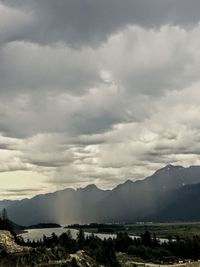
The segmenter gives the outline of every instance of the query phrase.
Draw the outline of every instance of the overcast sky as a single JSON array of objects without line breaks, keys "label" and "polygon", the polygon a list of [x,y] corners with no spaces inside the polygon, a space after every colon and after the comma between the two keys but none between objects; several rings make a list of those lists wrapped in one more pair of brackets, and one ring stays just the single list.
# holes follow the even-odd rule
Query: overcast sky
[{"label": "overcast sky", "polygon": [[0,0],[0,198],[22,198],[70,187],[82,187],[94,183],[101,188],[110,188],[128,179],[137,180],[152,174],[155,170],[169,163],[177,165],[187,166],[200,164],[200,0],[42,0]]}]

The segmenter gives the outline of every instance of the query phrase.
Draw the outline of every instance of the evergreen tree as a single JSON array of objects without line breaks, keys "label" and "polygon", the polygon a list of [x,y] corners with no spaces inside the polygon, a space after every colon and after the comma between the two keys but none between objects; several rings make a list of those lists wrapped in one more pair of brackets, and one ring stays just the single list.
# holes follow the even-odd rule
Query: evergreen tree
[{"label": "evergreen tree", "polygon": [[152,240],[151,235],[149,231],[145,231],[145,233],[141,235],[141,243],[145,246],[150,246],[152,244]]},{"label": "evergreen tree", "polygon": [[77,235],[78,248],[81,250],[83,247],[85,240],[85,236],[83,231],[80,227],[80,229]]},{"label": "evergreen tree", "polygon": [[2,211],[2,219],[4,220],[8,220],[7,210],[4,208]]}]

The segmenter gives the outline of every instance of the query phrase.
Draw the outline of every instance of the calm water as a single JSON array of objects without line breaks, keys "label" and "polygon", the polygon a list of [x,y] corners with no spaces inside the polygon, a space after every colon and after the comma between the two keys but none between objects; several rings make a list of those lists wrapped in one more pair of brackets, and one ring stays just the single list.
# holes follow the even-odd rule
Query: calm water
[{"label": "calm water", "polygon": [[[33,240],[39,240],[43,238],[43,234],[44,235],[48,237],[51,236],[53,232],[58,236],[67,231],[70,230],[71,234],[74,239],[76,239],[78,231],[79,230],[74,229],[70,229],[61,227],[62,228],[52,228],[36,229],[32,229],[26,230],[26,233],[20,234],[24,239],[26,241],[28,239],[32,241]],[[111,238],[115,238],[117,236],[114,234],[94,234],[97,236],[102,239],[106,238],[107,239],[111,237]],[[90,233],[86,233],[85,231],[85,235],[88,236],[92,234]]]},{"label": "calm water", "polygon": [[[21,236],[23,237],[25,241],[28,239],[32,241],[34,240],[36,241],[42,239],[44,235],[48,237],[52,235],[53,231],[58,236],[67,231],[70,230],[71,233],[73,238],[75,239],[77,236],[78,230],[74,229],[68,229],[62,227],[60,228],[53,228],[37,229],[33,229],[27,230],[27,232],[20,235]],[[97,236],[102,239],[115,238],[116,236],[116,234],[95,234],[93,235]],[[90,233],[85,232],[86,237],[92,234]],[[161,242],[168,241],[167,239],[160,239]],[[133,238],[140,238],[137,236],[130,236]]]}]

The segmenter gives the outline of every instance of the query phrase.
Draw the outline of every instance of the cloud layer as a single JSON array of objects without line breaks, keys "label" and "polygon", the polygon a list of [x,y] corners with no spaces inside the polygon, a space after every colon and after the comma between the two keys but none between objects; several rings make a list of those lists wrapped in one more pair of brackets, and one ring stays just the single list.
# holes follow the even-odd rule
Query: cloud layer
[{"label": "cloud layer", "polygon": [[200,46],[199,1],[172,0],[148,0],[102,1],[82,0],[68,1],[6,0],[0,2],[0,183],[2,190],[2,197],[25,197],[66,187],[78,187],[93,183],[105,188],[109,188],[127,179],[142,179],[163,165],[170,163],[189,165],[200,163],[199,128],[200,94],[199,90]]}]

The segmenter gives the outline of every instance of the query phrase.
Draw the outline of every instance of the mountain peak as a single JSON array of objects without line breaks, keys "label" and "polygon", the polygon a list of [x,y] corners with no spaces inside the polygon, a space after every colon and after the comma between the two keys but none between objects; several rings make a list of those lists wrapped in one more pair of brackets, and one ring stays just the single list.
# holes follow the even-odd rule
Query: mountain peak
[{"label": "mountain peak", "polygon": [[119,190],[121,188],[125,186],[126,187],[128,187],[132,185],[133,184],[135,183],[131,180],[129,179],[127,180],[123,183],[117,185],[113,190],[116,191],[114,190]]},{"label": "mountain peak", "polygon": [[[170,220],[170,210],[165,210],[172,207],[175,215],[177,211],[178,217],[171,217],[174,220],[194,218],[190,212],[192,208],[196,219],[200,220],[198,205],[200,197],[199,190],[200,178],[200,166],[186,168],[179,166],[175,166],[170,164],[159,170],[154,174],[143,180],[134,181],[128,180],[117,186],[111,190],[102,190],[93,184],[88,185],[84,188],[78,189],[67,189],[49,194],[40,195],[31,199],[17,202],[6,207],[9,215],[10,219],[18,224],[25,225],[30,225],[37,224],[41,222],[57,222],[61,224],[86,223],[93,222],[111,222],[115,221],[131,223],[137,221],[143,221],[150,218],[155,215],[157,220],[166,215],[166,220]],[[185,207],[188,202],[188,212],[184,212]],[[178,201],[178,210],[176,207],[175,202]],[[181,206],[182,198],[185,204]],[[187,185],[196,184],[188,188]],[[192,199],[192,205],[190,205],[190,199]]]},{"label": "mountain peak", "polygon": [[133,184],[133,181],[129,179],[123,183],[125,184],[123,185],[128,185]]},{"label": "mountain peak", "polygon": [[164,167],[156,171],[156,173],[165,172],[171,171],[174,170],[179,170],[184,168],[184,167],[176,165],[169,164]]},{"label": "mountain peak", "polygon": [[83,189],[84,191],[88,191],[101,190],[94,184],[90,184],[88,185],[84,188]]},{"label": "mountain peak", "polygon": [[173,170],[178,168],[177,167],[177,166],[170,164],[166,165],[163,169],[162,167],[162,170],[167,171]]}]

